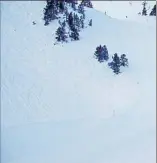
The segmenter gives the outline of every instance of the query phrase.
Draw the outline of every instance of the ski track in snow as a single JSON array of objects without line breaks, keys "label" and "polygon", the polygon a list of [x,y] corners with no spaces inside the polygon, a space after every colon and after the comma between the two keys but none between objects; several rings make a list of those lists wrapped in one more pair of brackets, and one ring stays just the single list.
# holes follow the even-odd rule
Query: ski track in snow
[{"label": "ski track in snow", "polygon": [[[53,36],[57,26],[57,21],[52,22],[48,27],[44,27],[42,19],[42,12],[45,2],[29,1],[27,2],[1,2],[2,18],[1,41],[1,102],[2,148],[2,163],[85,163],[89,162],[94,163],[155,163],[155,117],[156,77],[155,72],[156,64],[155,45],[156,41],[155,34],[155,17],[139,17],[135,20],[121,20],[107,16],[100,12],[89,8],[87,12],[87,20],[93,18],[93,26],[85,29],[81,32],[81,40],[61,45],[53,45]],[[111,57],[116,51],[119,55],[125,53],[129,60],[129,68],[122,69],[122,74],[115,76],[105,63],[103,64],[98,63],[93,57],[96,46],[106,44]],[[38,24],[32,25],[33,20]]]}]

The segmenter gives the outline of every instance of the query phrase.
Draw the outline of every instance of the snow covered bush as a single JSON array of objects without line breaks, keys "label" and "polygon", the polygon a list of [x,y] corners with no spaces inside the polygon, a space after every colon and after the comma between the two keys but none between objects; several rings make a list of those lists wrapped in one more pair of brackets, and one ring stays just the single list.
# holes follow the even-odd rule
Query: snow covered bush
[{"label": "snow covered bush", "polygon": [[96,58],[96,60],[97,58],[100,63],[106,61],[108,61],[109,57],[108,52],[106,45],[102,46],[101,45],[97,47],[95,53],[94,54]]},{"label": "snow covered bush", "polygon": [[[79,5],[77,0],[66,0],[62,1],[54,0],[46,0],[46,6],[44,9],[44,16],[45,26],[49,25],[52,20],[58,19],[60,21],[58,21],[60,26],[56,28],[58,28],[56,32],[56,38],[57,42],[67,42],[67,38],[69,38],[73,41],[75,40],[79,40],[79,36],[80,36],[79,32],[81,32],[81,28],[82,29],[86,26],[85,22],[85,11],[84,6],[86,5],[90,5],[91,4],[89,0],[83,1]],[[90,20],[89,25],[92,26],[92,20]],[[62,21],[63,23],[59,22]],[[67,31],[68,33],[65,32]]]}]

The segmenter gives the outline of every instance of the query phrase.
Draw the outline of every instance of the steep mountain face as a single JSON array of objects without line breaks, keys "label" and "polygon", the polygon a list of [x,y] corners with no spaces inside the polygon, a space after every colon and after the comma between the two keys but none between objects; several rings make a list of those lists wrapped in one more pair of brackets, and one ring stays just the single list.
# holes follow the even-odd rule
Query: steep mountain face
[{"label": "steep mountain face", "polygon": [[[52,21],[49,25],[45,26],[43,19],[43,10],[46,5],[46,2],[30,1],[25,1],[8,2],[1,2],[2,21],[1,38],[1,112],[2,138],[2,163],[62,163],[85,163],[89,162],[94,163],[124,163],[128,162],[140,163],[155,163],[155,90],[156,86],[155,79],[156,57],[155,48],[156,44],[155,31],[155,17],[139,17],[135,20],[120,20],[109,16],[92,8],[85,7],[85,28],[81,29],[79,33],[79,40],[75,41],[68,40],[68,43],[56,43],[56,31],[59,26],[58,20],[62,21],[64,17]],[[115,75],[108,65],[115,53],[122,54],[126,54],[130,66],[122,68],[120,74]],[[96,47],[100,45],[106,45],[109,54],[109,58],[108,62],[99,63],[94,56]],[[87,25],[92,18],[92,26]]]}]

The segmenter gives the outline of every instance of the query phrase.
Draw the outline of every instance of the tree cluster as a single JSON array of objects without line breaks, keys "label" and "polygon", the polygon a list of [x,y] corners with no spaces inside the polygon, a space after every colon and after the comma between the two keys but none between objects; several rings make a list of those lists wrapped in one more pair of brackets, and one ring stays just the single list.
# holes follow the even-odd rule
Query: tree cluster
[{"label": "tree cluster", "polygon": [[125,54],[123,54],[119,57],[117,53],[115,53],[112,57],[112,62],[109,62],[108,65],[113,71],[116,75],[117,74],[122,73],[120,71],[120,67],[123,66],[124,67],[128,67],[128,59],[127,59]]},{"label": "tree cluster", "polygon": [[81,13],[83,17],[84,20],[85,18],[85,12],[84,8],[85,6],[88,7],[92,8],[93,7],[92,4],[90,0],[82,0],[82,2],[78,5],[78,9],[77,7],[78,1],[76,0],[61,0],[63,1],[57,0],[46,0],[46,7],[44,9],[44,15],[43,19],[45,22],[44,26],[49,25],[49,23],[53,20],[54,20],[58,18],[58,14],[61,13],[65,13],[67,9],[67,5],[69,5],[75,12],[77,9],[78,13]]},{"label": "tree cluster", "polygon": [[[123,54],[119,57],[117,53],[115,53],[112,57],[112,61],[108,63],[108,66],[112,69],[115,74],[119,74],[120,72],[120,68],[121,66],[126,67],[128,67],[128,59],[127,59],[125,54]],[[99,61],[97,62],[103,63],[101,62],[107,61],[109,60],[109,56],[108,51],[106,45],[102,46],[101,45],[97,47],[96,46],[96,50],[94,54],[95,58]]]},{"label": "tree cluster", "polygon": [[[45,26],[49,25],[51,21],[56,20],[54,19],[59,19],[59,14],[63,14],[64,21],[61,24],[60,20],[58,21],[60,26],[58,28],[56,32],[56,38],[57,42],[67,42],[67,37],[71,38],[71,40],[79,40],[79,32],[85,27],[84,23],[85,17],[85,11],[84,7],[91,7],[92,9],[92,4],[90,0],[82,0],[82,1],[78,6],[78,1],[76,0],[61,0],[63,1],[55,0],[46,0],[46,6],[44,9],[44,16]],[[69,13],[68,7],[69,9],[69,7],[75,11],[74,13],[72,12]],[[92,20],[90,20],[89,25],[90,26],[92,26]],[[80,14],[75,14],[78,12]],[[68,32],[65,30],[69,30]]]},{"label": "tree cluster", "polygon": [[[80,17],[75,13],[71,13],[73,12],[69,13],[67,11],[66,16],[66,21],[63,22],[66,24],[67,24],[67,26],[70,32],[69,31],[69,36],[67,37],[70,37],[72,41],[77,40],[79,40],[79,32],[80,32],[83,27],[84,29],[84,20],[82,14]],[[62,32],[59,30],[60,32],[57,32],[56,34],[58,38],[58,34],[59,35],[65,35],[66,31],[64,29],[64,32]],[[57,30],[62,27],[62,24],[60,24],[60,26]],[[61,41],[65,42],[64,40]],[[59,41],[58,39],[56,40]]]},{"label": "tree cluster", "polygon": [[[144,16],[148,15],[147,14],[147,10],[146,9],[147,2],[145,1],[141,4],[143,5],[142,14]],[[156,16],[156,4],[155,4],[152,9],[149,15],[150,16]]]}]

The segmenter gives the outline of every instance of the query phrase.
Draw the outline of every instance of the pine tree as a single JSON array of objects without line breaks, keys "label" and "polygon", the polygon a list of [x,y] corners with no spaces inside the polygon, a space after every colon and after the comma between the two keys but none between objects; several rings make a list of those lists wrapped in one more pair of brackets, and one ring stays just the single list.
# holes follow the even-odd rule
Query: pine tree
[{"label": "pine tree", "polygon": [[92,2],[89,0],[82,0],[81,4],[84,6],[91,8],[93,8]]},{"label": "pine tree", "polygon": [[75,40],[79,40],[79,34],[76,28],[74,28],[71,32],[70,37],[71,39],[77,41]]},{"label": "pine tree", "polygon": [[155,4],[151,12],[150,11],[150,16],[156,16],[156,4]]},{"label": "pine tree", "polygon": [[72,12],[69,14],[68,20],[68,24],[71,30],[73,30],[74,26],[74,20]]},{"label": "pine tree", "polygon": [[74,14],[74,25],[78,32],[79,30],[80,32],[80,24],[81,26],[80,20],[77,14]]},{"label": "pine tree", "polygon": [[76,2],[74,1],[70,2],[73,4],[71,4],[74,11],[76,10]]},{"label": "pine tree", "polygon": [[45,24],[45,26],[49,24],[51,21],[56,19],[57,17],[58,11],[57,13],[56,1],[54,0],[47,0],[47,4],[45,8],[44,9],[44,18],[43,18],[45,22],[44,26]]},{"label": "pine tree", "polygon": [[102,46],[101,45],[97,47],[95,53],[94,54],[100,63],[108,60],[109,58],[107,47],[105,46],[106,45]]},{"label": "pine tree", "polygon": [[92,26],[92,18],[89,22],[89,26]]},{"label": "pine tree", "polygon": [[69,13],[67,7],[65,7],[65,17],[67,24],[69,20]]},{"label": "pine tree", "polygon": [[66,24],[66,23],[65,19],[62,23],[59,19],[58,23],[59,23],[61,27],[65,28]]},{"label": "pine tree", "polygon": [[128,66],[128,59],[127,59],[125,54],[122,54],[120,58],[120,60],[121,66],[126,67]]},{"label": "pine tree", "polygon": [[146,4],[147,6],[146,0],[145,2],[144,0],[143,5],[142,15],[145,16],[147,15]]},{"label": "pine tree", "polygon": [[63,13],[64,9],[65,9],[65,5],[64,1],[56,1],[58,2],[57,5],[57,6],[59,10],[59,12]]},{"label": "pine tree", "polygon": [[64,22],[63,22],[61,26],[57,29],[56,34],[56,38],[58,42],[67,42],[67,35],[66,34]]},{"label": "pine tree", "polygon": [[78,9],[78,13],[82,14],[84,19],[85,19],[85,14],[84,5],[80,4],[79,3]]},{"label": "pine tree", "polygon": [[109,57],[108,51],[106,45],[104,45],[102,49],[102,54],[105,61],[106,61],[110,58]]},{"label": "pine tree", "polygon": [[80,16],[80,24],[81,28],[84,28],[84,20],[83,16]]},{"label": "pine tree", "polygon": [[115,53],[113,57],[112,56],[113,61],[109,63],[108,62],[108,66],[112,69],[115,74],[119,74],[120,72],[120,65],[121,67],[120,59],[117,53]]}]

